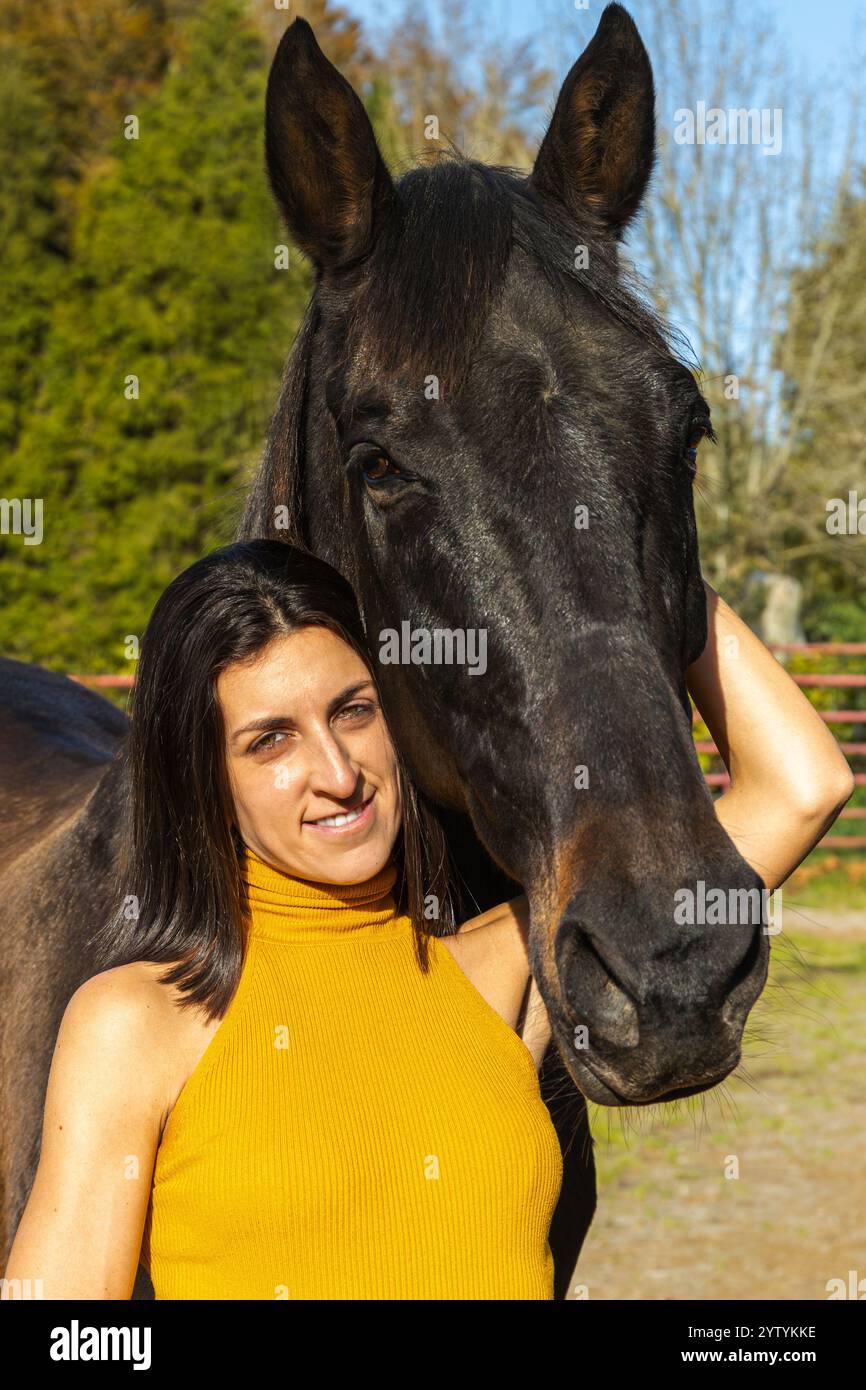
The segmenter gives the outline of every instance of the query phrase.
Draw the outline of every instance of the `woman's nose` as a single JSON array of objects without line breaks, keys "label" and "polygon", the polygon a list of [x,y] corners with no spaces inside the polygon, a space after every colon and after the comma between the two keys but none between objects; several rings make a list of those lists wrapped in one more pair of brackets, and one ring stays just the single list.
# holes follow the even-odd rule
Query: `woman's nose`
[{"label": "woman's nose", "polygon": [[360,772],[358,765],[333,735],[316,741],[310,750],[309,779],[310,787],[314,792],[344,799],[352,795],[357,786]]}]

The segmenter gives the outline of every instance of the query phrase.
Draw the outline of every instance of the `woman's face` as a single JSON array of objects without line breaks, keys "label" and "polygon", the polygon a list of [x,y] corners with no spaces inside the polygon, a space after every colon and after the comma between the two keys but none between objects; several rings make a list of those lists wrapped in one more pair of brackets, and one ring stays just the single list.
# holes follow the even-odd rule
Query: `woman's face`
[{"label": "woman's face", "polygon": [[[235,820],[243,841],[267,862],[299,878],[344,885],[358,883],[378,873],[389,860],[400,825],[396,756],[368,669],[352,648],[327,628],[307,627],[275,639],[251,662],[229,666],[218,678],[216,689],[225,727],[227,767],[234,800]],[[335,826],[330,819],[349,813],[353,819]]]}]

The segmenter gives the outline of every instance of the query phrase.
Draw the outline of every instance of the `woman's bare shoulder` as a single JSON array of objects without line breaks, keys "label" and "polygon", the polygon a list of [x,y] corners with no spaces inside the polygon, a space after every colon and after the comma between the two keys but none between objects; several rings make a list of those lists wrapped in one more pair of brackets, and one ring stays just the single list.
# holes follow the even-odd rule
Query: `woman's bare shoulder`
[{"label": "woman's bare shoulder", "polygon": [[[68,1054],[73,1051],[92,1056],[137,1059],[136,1070],[157,1102],[162,1125],[184,1080],[219,1020],[208,1022],[201,1007],[182,1007],[183,995],[174,984],[161,980],[173,963],[140,961],[113,967],[92,976],[80,986],[70,1000],[63,1018],[58,1043]],[[146,1077],[141,1074],[142,1059],[146,1059]]]},{"label": "woman's bare shoulder", "polygon": [[452,936],[441,938],[459,961],[496,962],[501,966],[509,963],[516,976],[526,978],[529,969],[528,952],[529,911],[526,897],[522,895],[512,900],[498,904],[481,914],[467,920]]},{"label": "woman's bare shoulder", "polygon": [[462,935],[492,926],[498,930],[514,930],[525,935],[528,930],[529,918],[528,899],[522,894],[513,899],[499,903],[482,913],[467,919],[458,929],[456,935]]},{"label": "woman's bare shoulder", "polygon": [[488,1002],[514,1027],[529,976],[526,926],[520,907],[526,900],[522,898],[510,903],[500,904],[466,923],[453,935],[437,938]]},{"label": "woman's bare shoulder", "polygon": [[128,1023],[139,1017],[144,1025],[158,1014],[169,1014],[176,1009],[181,995],[174,985],[162,982],[160,977],[168,971],[171,963],[144,961],[136,961],[106,969],[90,977],[75,991],[69,1002],[81,1016],[98,1010],[101,1015],[116,1014],[120,1023]]},{"label": "woman's bare shoulder", "polygon": [[145,1049],[148,1057],[170,1063],[178,1044],[184,1041],[190,1032],[201,1026],[198,1010],[181,1007],[182,995],[175,985],[160,980],[172,963],[137,961],[106,969],[89,978],[74,992],[67,1005],[61,1026],[67,1042],[71,1034],[84,1040],[119,1048]]}]

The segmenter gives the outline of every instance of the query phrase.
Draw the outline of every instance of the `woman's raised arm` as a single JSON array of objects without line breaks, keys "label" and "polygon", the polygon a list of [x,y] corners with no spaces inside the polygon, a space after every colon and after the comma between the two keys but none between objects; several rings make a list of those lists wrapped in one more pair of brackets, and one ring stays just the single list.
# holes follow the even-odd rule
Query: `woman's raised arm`
[{"label": "woman's raised arm", "polygon": [[811,704],[772,653],[706,581],[708,638],[703,654],[687,670],[687,686],[731,776],[731,785],[715,802],[718,818],[744,858],[771,890],[783,883],[824,834],[853,792],[854,778],[838,744]]}]

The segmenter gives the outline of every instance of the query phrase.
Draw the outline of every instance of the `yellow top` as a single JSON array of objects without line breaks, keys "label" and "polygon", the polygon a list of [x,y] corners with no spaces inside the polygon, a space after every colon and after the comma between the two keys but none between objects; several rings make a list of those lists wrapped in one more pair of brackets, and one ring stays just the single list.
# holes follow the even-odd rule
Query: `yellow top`
[{"label": "yellow top", "polygon": [[365,883],[340,888],[289,877],[247,850],[245,868],[251,916],[247,951],[237,992],[171,1111],[157,1155],[141,1253],[159,1299],[553,1299],[553,1261],[547,1238],[562,1179],[560,1148],[527,1046],[473,985],[446,947],[432,937],[430,971],[424,976],[414,957],[410,918],[395,913],[393,863]]}]

